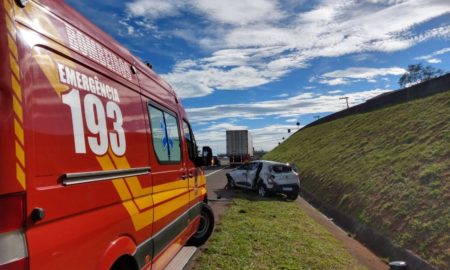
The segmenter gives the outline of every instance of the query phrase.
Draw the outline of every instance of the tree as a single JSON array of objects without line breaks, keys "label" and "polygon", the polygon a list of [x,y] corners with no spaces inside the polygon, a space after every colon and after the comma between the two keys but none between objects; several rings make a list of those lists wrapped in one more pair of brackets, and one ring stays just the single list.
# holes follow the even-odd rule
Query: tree
[{"label": "tree", "polygon": [[398,82],[400,86],[402,88],[415,84],[429,80],[443,75],[444,73],[441,69],[437,69],[431,66],[423,66],[423,65],[419,63],[420,64],[413,64],[408,66],[407,70],[400,78]]}]

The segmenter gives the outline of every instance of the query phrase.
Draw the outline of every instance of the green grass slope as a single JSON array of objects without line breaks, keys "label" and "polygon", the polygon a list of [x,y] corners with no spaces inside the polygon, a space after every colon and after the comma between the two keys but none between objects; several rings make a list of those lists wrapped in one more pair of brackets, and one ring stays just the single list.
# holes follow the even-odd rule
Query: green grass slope
[{"label": "green grass slope", "polygon": [[299,131],[269,153],[265,155],[264,159],[293,162],[299,167],[303,187],[323,200],[363,222],[380,233],[393,239],[394,243],[411,250],[438,267],[445,269],[450,265],[450,91],[425,98],[388,107],[367,113],[350,116]]},{"label": "green grass slope", "polygon": [[324,269],[347,270],[366,269],[359,265],[338,240],[333,237],[326,229],[316,223],[295,203],[268,199],[262,200],[248,196],[238,196],[233,201],[232,205],[226,212],[211,239],[207,247],[201,255],[196,269],[200,270],[219,269],[271,269],[320,270]]}]

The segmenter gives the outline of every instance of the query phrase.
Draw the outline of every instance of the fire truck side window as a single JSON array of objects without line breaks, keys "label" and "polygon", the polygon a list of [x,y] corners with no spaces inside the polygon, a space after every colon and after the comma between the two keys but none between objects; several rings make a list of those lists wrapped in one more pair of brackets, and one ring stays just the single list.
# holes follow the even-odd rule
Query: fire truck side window
[{"label": "fire truck side window", "polygon": [[189,157],[192,161],[194,161],[197,155],[197,152],[195,140],[190,127],[188,123],[185,121],[183,121],[183,129],[186,143],[188,151]]},{"label": "fire truck side window", "polygon": [[177,162],[181,162],[181,149],[179,133],[178,122],[177,118],[171,114],[153,106],[149,104],[149,109],[151,129],[153,143],[154,149],[158,159],[160,163],[171,162],[169,163]]}]

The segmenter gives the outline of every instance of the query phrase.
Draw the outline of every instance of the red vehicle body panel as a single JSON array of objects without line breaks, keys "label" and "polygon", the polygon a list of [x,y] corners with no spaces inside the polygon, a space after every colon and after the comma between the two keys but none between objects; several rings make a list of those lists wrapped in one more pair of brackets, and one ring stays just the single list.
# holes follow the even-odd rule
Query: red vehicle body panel
[{"label": "red vehicle body panel", "polygon": [[[111,38],[63,2],[48,0],[30,1],[23,9],[11,0],[4,0],[0,9],[2,18],[0,22],[0,53],[3,59],[0,70],[5,76],[0,76],[0,150],[2,154],[0,188],[0,199],[7,194],[23,194],[26,203],[24,227],[28,252],[29,269],[109,269],[116,260],[123,256],[134,256],[141,269],[162,269],[194,233],[199,225],[198,206],[206,198],[206,183],[204,173],[195,166],[189,153],[182,123],[188,118],[175,93],[168,84]],[[160,163],[155,153],[155,143],[161,143],[153,138],[148,109],[149,104],[156,104],[177,117],[182,159],[174,163]],[[123,170],[138,173],[110,179],[73,183],[71,179],[90,179],[77,174],[93,173],[109,175]],[[36,209],[43,209],[45,216],[41,221],[32,218]]]}]

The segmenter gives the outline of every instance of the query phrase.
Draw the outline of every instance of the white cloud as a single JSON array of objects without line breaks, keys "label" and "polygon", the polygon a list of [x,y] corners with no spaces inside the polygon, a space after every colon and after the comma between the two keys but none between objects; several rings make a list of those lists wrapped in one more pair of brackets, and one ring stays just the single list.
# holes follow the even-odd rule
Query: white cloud
[{"label": "white cloud", "polygon": [[331,94],[336,94],[344,92],[341,90],[331,90],[333,91],[329,91],[326,93]]},{"label": "white cloud", "polygon": [[349,81],[347,79],[343,78],[334,78],[332,79],[324,78],[319,80],[319,83],[324,84],[330,85],[331,86],[340,85],[344,85],[349,84]]},{"label": "white cloud", "polygon": [[296,118],[291,118],[286,120],[285,121],[285,122],[292,123],[297,123],[299,120]]},{"label": "white cloud", "polygon": [[[295,117],[306,114],[333,112],[341,110],[346,107],[339,99],[336,95],[321,95],[310,93],[305,93],[285,99],[279,100],[280,99],[248,103],[225,104],[198,108],[189,108],[186,110],[192,122],[196,122],[215,121],[221,119],[233,118],[246,119],[254,117],[280,116],[287,117]],[[391,91],[384,89],[375,89],[366,91],[350,93],[345,94],[349,97],[349,105],[353,106],[377,95]]]},{"label": "white cloud", "polygon": [[430,58],[432,59],[428,59],[427,62],[430,63],[434,64],[439,63],[443,62],[442,61],[442,60],[435,58]]},{"label": "white cloud", "polygon": [[[135,0],[127,5],[130,16],[145,17],[154,20],[190,13],[196,16],[202,16],[210,25],[203,28],[193,24],[189,35],[177,28],[173,30],[174,35],[182,38],[186,36],[189,43],[195,42],[202,48],[212,52],[209,56],[199,59],[183,59],[179,63],[191,62],[190,66],[182,68],[176,67],[164,77],[174,85],[183,98],[205,96],[217,90],[242,90],[276,81],[294,69],[307,67],[311,60],[320,57],[337,57],[354,53],[363,55],[370,52],[391,52],[405,49],[431,38],[441,37],[450,38],[450,24],[444,24],[437,28],[421,30],[417,26],[450,12],[450,1],[434,0],[417,0],[411,1],[391,0],[349,1],[322,0],[309,10],[302,13],[295,13],[283,1],[269,0],[238,0],[222,2],[218,1],[196,0],[179,1],[171,0]],[[324,77],[322,82],[332,85],[346,84],[352,82],[346,77]],[[375,77],[368,77],[359,79],[373,81]]]},{"label": "white cloud", "polygon": [[283,93],[275,96],[275,97],[282,98],[287,97],[290,95],[287,93]]},{"label": "white cloud", "polygon": [[[369,82],[376,82],[375,78],[382,76],[393,75],[403,75],[406,71],[405,69],[397,67],[383,68],[378,68],[356,67],[352,67],[342,70],[338,70],[326,73],[321,75],[319,81],[320,83],[325,84],[331,85],[348,84],[352,82],[361,80],[365,80]],[[316,78],[312,79],[316,81]]]},{"label": "white cloud", "polygon": [[430,54],[421,56],[414,58],[416,60],[424,60],[428,62],[433,64],[442,62],[440,59],[436,58],[436,56],[448,53],[449,51],[450,53],[450,47],[447,47],[434,52]]},{"label": "white cloud", "polygon": [[282,13],[278,10],[276,1],[266,0],[235,0],[221,1],[199,0],[195,0],[195,7],[213,21],[236,25],[245,25],[250,23],[265,22],[282,18]]},{"label": "white cloud", "polygon": [[179,1],[173,0],[137,0],[126,4],[127,9],[130,14],[136,16],[141,16],[146,17],[152,19],[157,19],[165,17],[177,15],[182,5],[176,3]]}]

